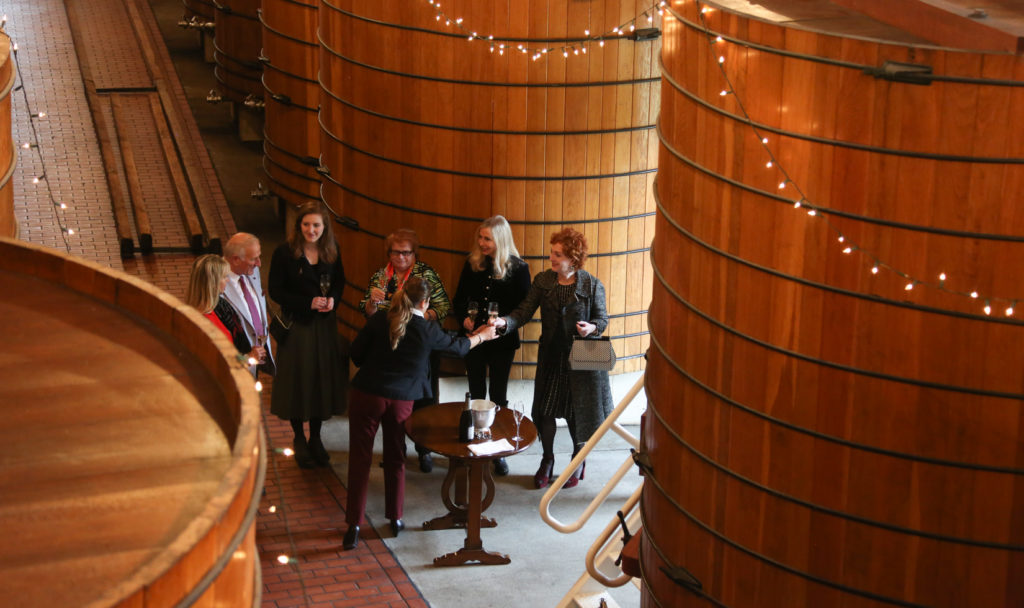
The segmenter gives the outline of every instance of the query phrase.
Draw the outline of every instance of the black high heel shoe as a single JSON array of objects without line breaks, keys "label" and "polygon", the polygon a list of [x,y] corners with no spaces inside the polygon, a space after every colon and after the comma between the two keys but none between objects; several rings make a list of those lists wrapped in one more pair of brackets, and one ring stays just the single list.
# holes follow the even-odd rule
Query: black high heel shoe
[{"label": "black high heel shoe", "polygon": [[578,485],[580,480],[584,479],[586,462],[584,461],[573,473],[563,486],[563,488],[570,488],[574,487]]},{"label": "black high heel shoe", "polygon": [[534,477],[534,484],[537,489],[541,489],[547,487],[552,476],[554,461],[553,455],[549,456],[543,456],[539,467]]},{"label": "black high heel shoe", "polygon": [[358,544],[360,530],[359,526],[349,526],[343,540],[343,550],[353,550]]},{"label": "black high heel shoe", "polygon": [[309,452],[314,463],[319,466],[328,466],[330,462],[330,456],[319,437],[311,440],[308,443]]},{"label": "black high heel shoe", "polygon": [[296,436],[293,440],[293,444],[294,458],[299,467],[305,469],[311,469],[315,467],[315,462],[310,450],[309,446],[304,436],[300,438]]},{"label": "black high heel shoe", "polygon": [[390,522],[390,526],[393,536],[397,537],[401,531],[405,529],[405,523],[400,519],[391,519]]}]

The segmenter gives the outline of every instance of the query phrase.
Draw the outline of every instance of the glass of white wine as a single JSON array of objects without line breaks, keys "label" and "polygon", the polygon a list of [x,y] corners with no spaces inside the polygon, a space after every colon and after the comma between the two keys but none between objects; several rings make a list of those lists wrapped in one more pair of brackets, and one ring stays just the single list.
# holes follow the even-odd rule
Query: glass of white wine
[{"label": "glass of white wine", "polygon": [[522,419],[525,417],[525,404],[521,401],[517,401],[512,403],[510,408],[513,415],[515,426],[515,435],[511,439],[516,442],[518,448],[518,442],[519,442],[525,439],[520,434],[520,427]]},{"label": "glass of white wine", "polygon": [[489,302],[487,306],[488,316],[490,321],[492,321],[498,317],[499,313],[499,304],[496,302]]}]

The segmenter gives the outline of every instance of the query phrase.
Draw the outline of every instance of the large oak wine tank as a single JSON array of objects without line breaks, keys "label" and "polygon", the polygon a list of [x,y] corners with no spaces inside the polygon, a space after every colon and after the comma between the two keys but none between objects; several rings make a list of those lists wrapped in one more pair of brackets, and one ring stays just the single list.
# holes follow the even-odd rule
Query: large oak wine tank
[{"label": "large oak wine tank", "polygon": [[319,165],[320,145],[319,109],[321,89],[318,81],[320,49],[317,39],[318,0],[263,0],[260,18],[263,25],[263,82],[265,90],[264,142],[264,168],[269,180],[268,189],[280,199],[295,206],[307,200],[320,198],[320,178],[315,168]]},{"label": "large oak wine tank", "polygon": [[[673,2],[665,18],[657,224],[651,259],[655,274],[644,447],[651,465],[643,493],[645,606],[787,606],[1024,606],[1024,328],[1017,298],[1024,294],[1024,219],[1019,201],[1024,179],[1024,63],[1019,56],[939,48],[860,18],[822,13],[773,14],[763,6],[752,16],[689,1]],[[844,36],[845,31],[884,39]]]},{"label": "large oak wine tank", "polygon": [[259,18],[260,0],[222,0],[216,4],[214,38],[214,74],[221,97],[237,104],[262,99],[264,91],[260,80],[261,68],[259,61],[262,36]]},{"label": "large oak wine tank", "polygon": [[258,606],[262,595],[254,528],[266,464],[258,398],[251,375],[237,360],[230,340],[197,311],[140,279],[38,246],[0,238],[0,313],[6,321],[4,352],[0,357],[0,398],[5,414],[0,420],[0,564],[0,605],[11,606],[169,607],[174,606]]},{"label": "large oak wine tank", "polygon": [[[383,237],[400,226],[416,229],[422,238],[421,259],[436,268],[452,293],[479,221],[502,213],[512,224],[517,245],[535,273],[547,267],[550,234],[569,224],[586,233],[593,256],[586,266],[606,283],[611,324],[608,331],[621,358],[618,371],[640,369],[647,342],[645,324],[651,277],[647,249],[653,234],[653,183],[657,149],[652,130],[659,102],[656,58],[661,40],[614,33],[622,25],[636,22],[635,29],[651,26],[633,1],[590,3],[556,0],[510,5],[506,2],[457,0],[439,8],[427,3],[324,0],[321,6],[322,159],[325,170],[323,200],[346,222],[338,237],[344,241],[346,273],[353,285],[340,319],[354,330],[363,323],[353,307],[373,272],[386,263]],[[526,329],[527,344],[519,357],[535,362],[539,325]],[[532,377],[532,366],[520,370]]]}]

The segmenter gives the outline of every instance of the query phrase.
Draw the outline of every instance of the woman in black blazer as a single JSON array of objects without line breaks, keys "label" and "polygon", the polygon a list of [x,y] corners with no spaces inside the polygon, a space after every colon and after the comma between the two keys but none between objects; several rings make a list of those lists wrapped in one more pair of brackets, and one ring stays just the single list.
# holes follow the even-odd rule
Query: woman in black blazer
[{"label": "woman in black blazer", "polygon": [[404,423],[411,413],[413,401],[431,395],[429,355],[433,350],[464,356],[470,349],[496,336],[494,328],[485,325],[469,337],[450,337],[434,322],[425,320],[423,314],[430,305],[430,289],[425,280],[411,276],[393,297],[389,311],[376,312],[358,334],[351,346],[351,359],[360,368],[353,379],[349,411],[350,458],[348,471],[346,520],[349,525],[342,544],[345,549],[353,549],[358,543],[359,526],[364,515],[373,443],[379,425],[383,425],[383,445],[385,488],[385,515],[390,521],[392,531],[395,536],[405,527],[401,519],[404,499],[405,440]]}]

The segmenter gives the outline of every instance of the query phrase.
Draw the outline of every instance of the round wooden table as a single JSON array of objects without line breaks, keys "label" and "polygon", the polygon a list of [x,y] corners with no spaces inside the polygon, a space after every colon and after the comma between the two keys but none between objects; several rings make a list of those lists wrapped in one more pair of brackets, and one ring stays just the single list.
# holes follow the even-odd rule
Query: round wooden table
[{"label": "round wooden table", "polygon": [[510,562],[508,555],[484,550],[479,529],[498,525],[494,519],[483,517],[483,513],[493,500],[495,488],[489,465],[492,459],[514,455],[527,449],[537,438],[536,428],[529,418],[522,418],[519,430],[522,440],[514,441],[515,423],[511,410],[500,408],[491,427],[492,441],[507,439],[514,449],[494,454],[477,456],[468,447],[484,441],[462,442],[457,439],[459,416],[466,405],[462,401],[435,405],[415,411],[406,422],[407,435],[416,443],[449,458],[450,466],[441,487],[442,500],[449,513],[423,523],[424,529],[440,529],[465,528],[467,532],[463,548],[433,559],[436,566],[455,566],[474,561],[486,564],[506,564]]}]

